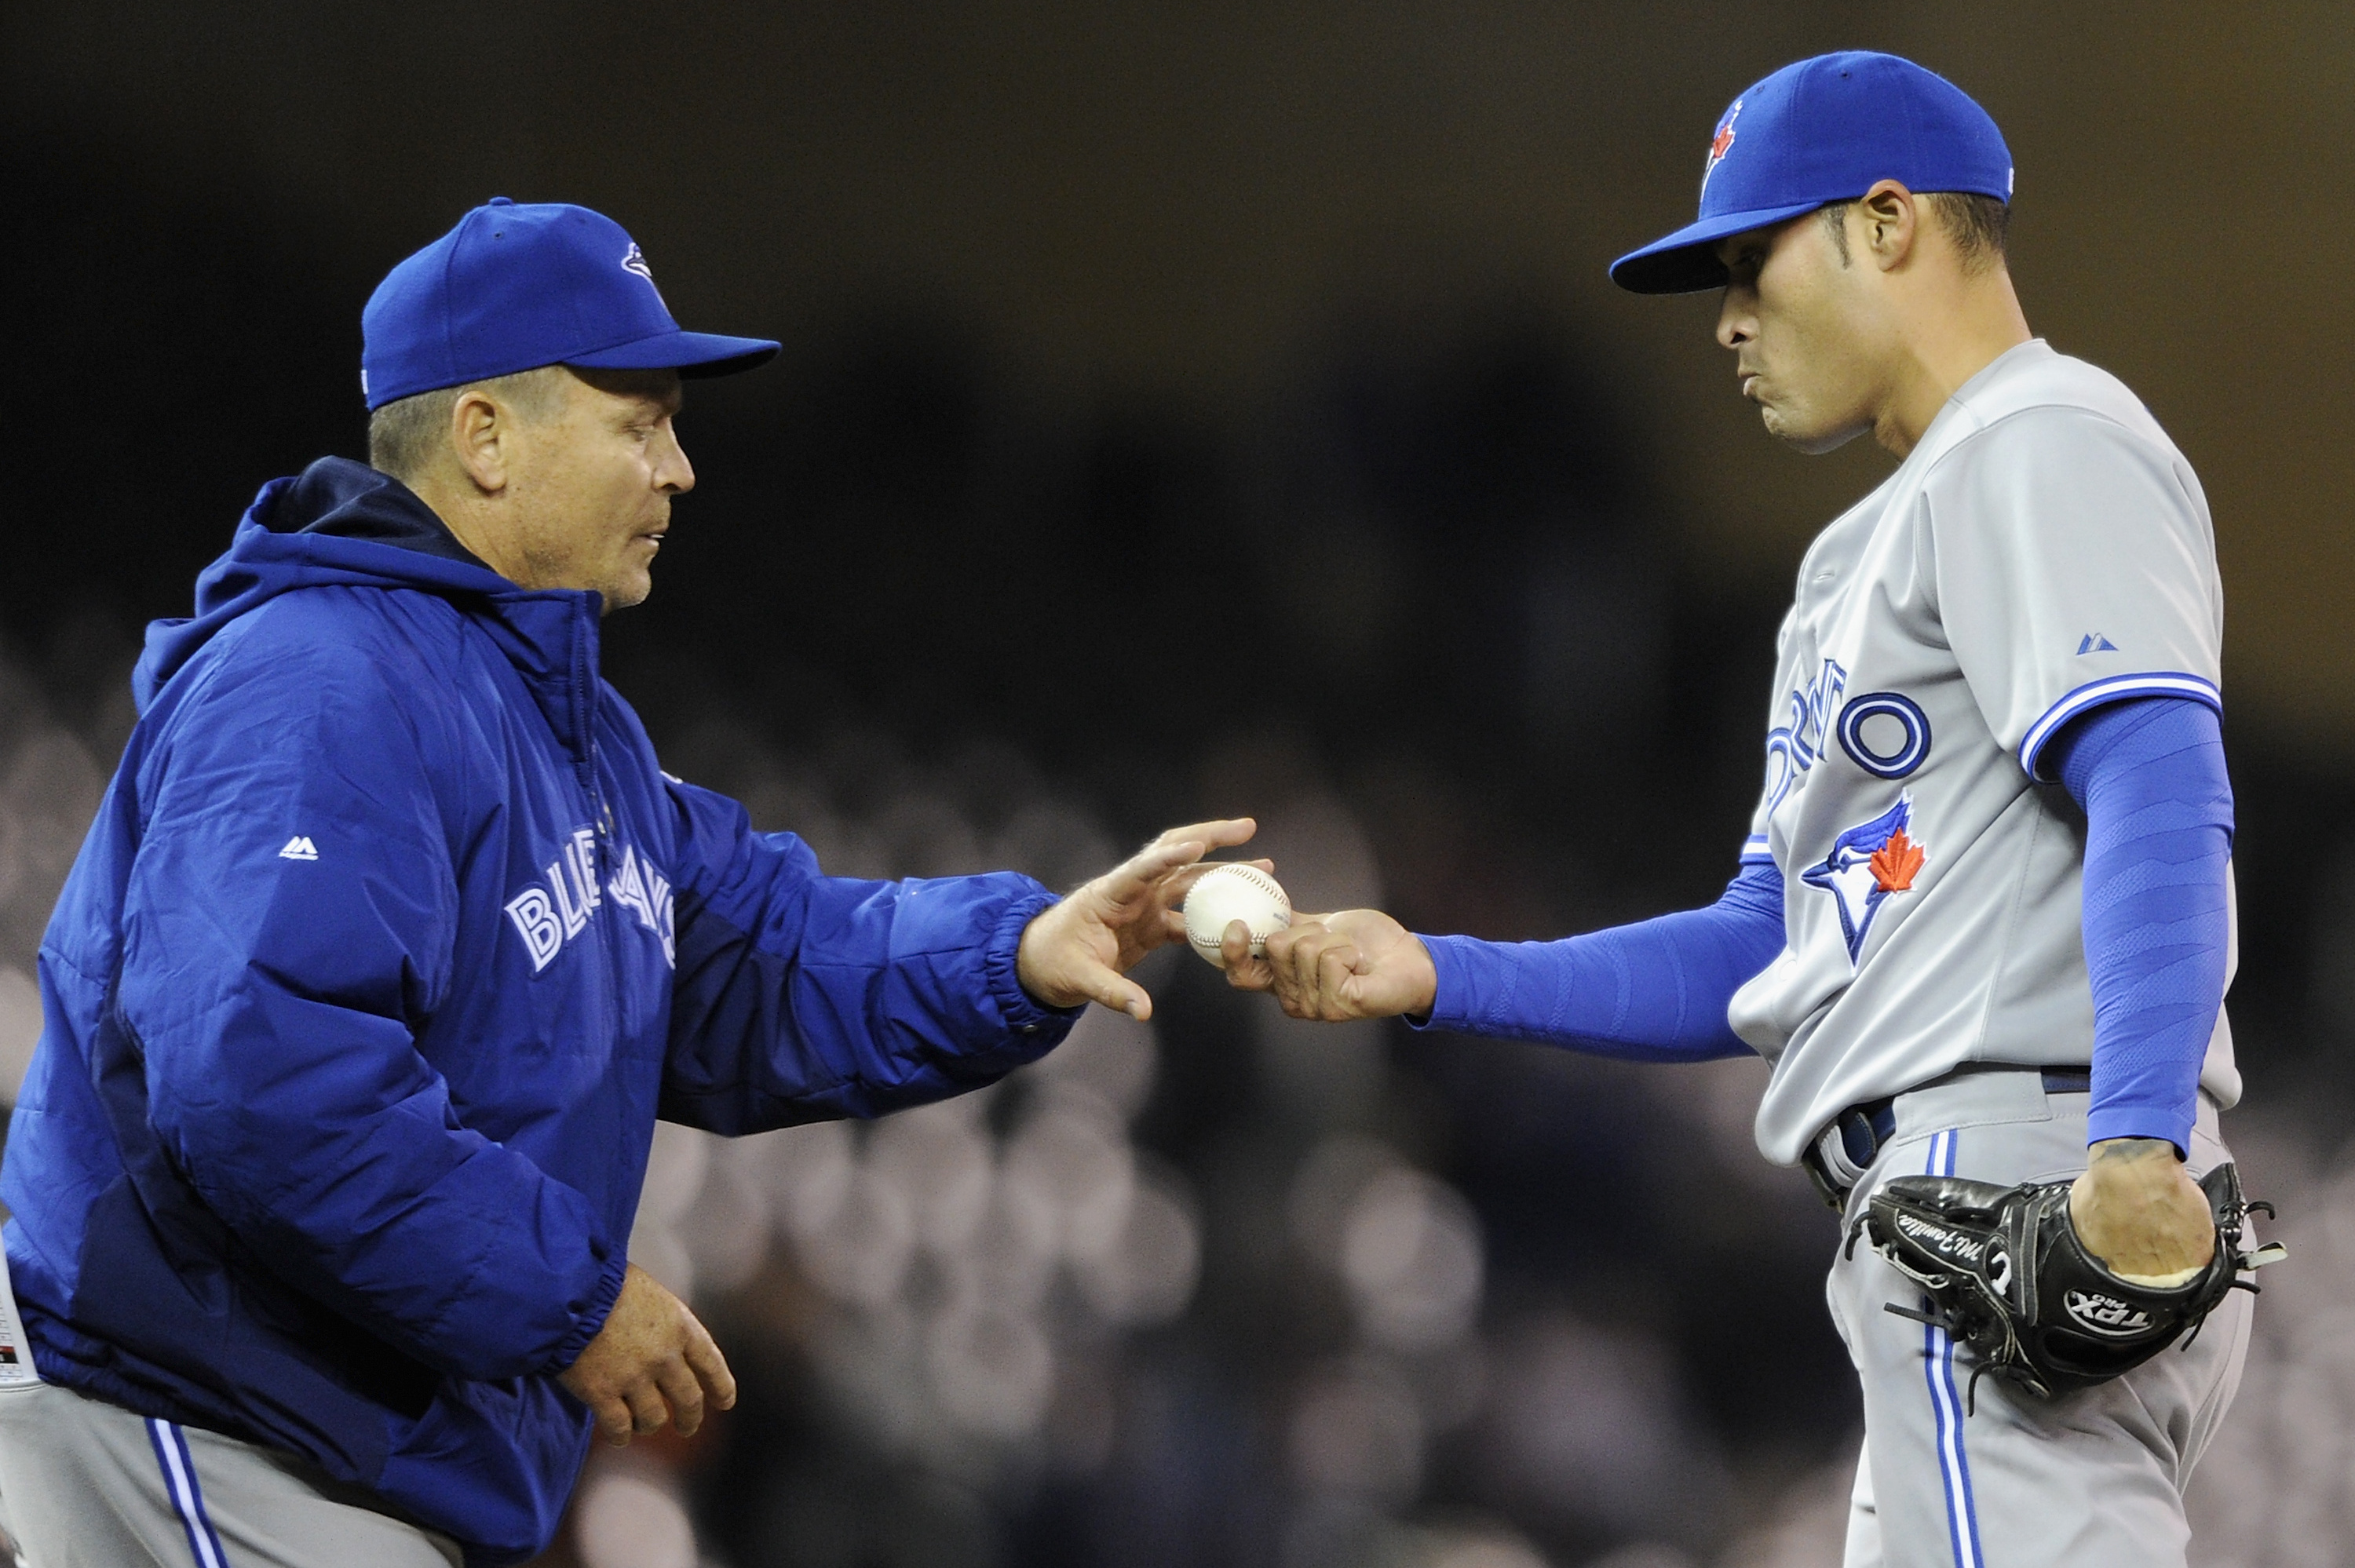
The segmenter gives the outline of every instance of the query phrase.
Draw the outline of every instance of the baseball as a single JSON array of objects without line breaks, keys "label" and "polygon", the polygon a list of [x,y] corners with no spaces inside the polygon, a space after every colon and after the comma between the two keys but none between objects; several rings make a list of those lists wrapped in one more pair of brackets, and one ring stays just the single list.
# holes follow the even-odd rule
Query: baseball
[{"label": "baseball", "polygon": [[1217,866],[1196,882],[1185,900],[1183,910],[1188,939],[1194,950],[1211,965],[1225,968],[1220,940],[1230,923],[1241,919],[1250,931],[1252,956],[1263,956],[1265,938],[1291,923],[1292,906],[1283,888],[1271,875],[1251,864],[1232,863]]}]

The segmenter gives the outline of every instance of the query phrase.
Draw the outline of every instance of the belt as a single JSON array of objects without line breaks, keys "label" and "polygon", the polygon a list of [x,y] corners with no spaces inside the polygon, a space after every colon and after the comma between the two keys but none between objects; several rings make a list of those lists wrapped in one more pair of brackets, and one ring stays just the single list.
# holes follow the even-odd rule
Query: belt
[{"label": "belt", "polygon": [[[1849,1107],[1833,1119],[1802,1154],[1802,1162],[1820,1193],[1834,1211],[1843,1212],[1855,1182],[1870,1169],[1895,1133],[1894,1096]],[[1967,1065],[1953,1073],[1903,1092],[1911,1094],[1976,1073],[2010,1071],[2039,1073],[2046,1094],[2087,1093],[2091,1086],[2089,1069],[2037,1067],[2022,1065],[1982,1063]],[[1827,1151],[1836,1141],[1837,1152]]]}]

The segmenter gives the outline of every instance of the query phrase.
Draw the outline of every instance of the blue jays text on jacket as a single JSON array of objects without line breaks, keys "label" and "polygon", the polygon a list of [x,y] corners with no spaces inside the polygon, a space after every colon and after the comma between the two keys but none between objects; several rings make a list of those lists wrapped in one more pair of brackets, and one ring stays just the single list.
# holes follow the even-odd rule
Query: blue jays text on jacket
[{"label": "blue jays text on jacket", "polygon": [[908,1105],[978,1086],[1040,1054],[1069,1025],[1022,992],[1013,968],[1021,928],[1052,896],[1016,874],[883,884],[827,878],[797,838],[752,832],[734,802],[663,776],[634,714],[597,674],[597,596],[520,589],[469,557],[413,494],[360,464],[329,459],[265,488],[199,586],[196,619],[155,624],[135,681],[143,714],[46,935],[39,963],[47,1023],[5,1147],[6,1255],[40,1374],[95,1397],[303,1455],[493,1563],[530,1555],[550,1538],[587,1449],[589,1416],[557,1383],[613,1302],[656,1117],[730,1134]]}]

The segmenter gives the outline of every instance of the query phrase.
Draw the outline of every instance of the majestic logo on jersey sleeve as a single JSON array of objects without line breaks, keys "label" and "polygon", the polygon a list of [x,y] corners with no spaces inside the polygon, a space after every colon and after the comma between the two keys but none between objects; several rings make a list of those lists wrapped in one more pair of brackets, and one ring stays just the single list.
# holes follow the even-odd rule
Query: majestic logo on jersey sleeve
[{"label": "majestic logo on jersey sleeve", "polygon": [[588,924],[608,892],[621,907],[634,911],[641,926],[659,940],[666,961],[675,964],[674,899],[670,883],[625,844],[608,878],[600,879],[597,835],[592,828],[577,828],[564,842],[559,857],[504,906],[523,940],[536,974],[545,969]]},{"label": "majestic logo on jersey sleeve", "polygon": [[1735,140],[1735,122],[1742,108],[1742,101],[1737,100],[1716,129],[1707,155],[1701,189],[1705,193],[1710,179],[1716,168],[1732,148]]},{"label": "majestic logo on jersey sleeve", "polygon": [[1826,860],[1802,873],[1802,882],[1834,895],[1851,962],[1856,961],[1880,909],[1889,898],[1910,892],[1928,856],[1927,847],[1912,838],[1913,803],[1908,791],[1886,813],[1838,833]]}]

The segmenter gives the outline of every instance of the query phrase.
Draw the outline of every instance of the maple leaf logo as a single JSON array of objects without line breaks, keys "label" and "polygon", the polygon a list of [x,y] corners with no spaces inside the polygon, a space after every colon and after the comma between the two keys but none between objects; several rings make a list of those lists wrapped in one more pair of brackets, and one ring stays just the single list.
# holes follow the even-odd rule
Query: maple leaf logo
[{"label": "maple leaf logo", "polygon": [[1924,850],[1912,842],[1904,829],[1895,831],[1883,846],[1870,857],[1869,867],[1880,890],[1885,893],[1909,892],[1925,859]]},{"label": "maple leaf logo", "polygon": [[1737,100],[1715,132],[1705,163],[1702,187],[1705,192],[1710,175],[1730,150],[1735,140],[1735,124],[1742,107],[1742,101]]}]

